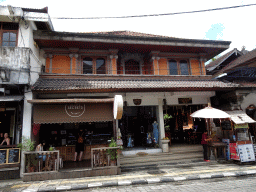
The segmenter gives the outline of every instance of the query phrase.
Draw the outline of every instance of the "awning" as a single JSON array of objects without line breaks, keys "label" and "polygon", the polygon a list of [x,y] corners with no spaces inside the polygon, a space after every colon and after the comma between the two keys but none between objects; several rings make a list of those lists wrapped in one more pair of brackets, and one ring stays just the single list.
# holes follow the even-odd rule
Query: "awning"
[{"label": "awning", "polygon": [[232,116],[230,117],[232,121],[236,124],[254,123],[256,123],[256,121],[255,121],[250,117],[243,111],[239,110],[235,110],[237,111],[224,111],[227,113]]},{"label": "awning", "polygon": [[7,102],[20,101],[24,99],[24,96],[0,96],[0,102]]},{"label": "awning", "polygon": [[112,103],[114,102],[114,98],[108,98],[104,99],[39,99],[27,100],[28,103],[39,104],[48,104],[52,103],[50,104],[59,103]]},{"label": "awning", "polygon": [[37,124],[41,124],[62,123],[69,123],[92,122],[96,122],[113,121],[114,118],[113,113],[113,103],[69,103],[65,104],[34,104],[33,107],[34,111],[33,112],[33,122]]}]

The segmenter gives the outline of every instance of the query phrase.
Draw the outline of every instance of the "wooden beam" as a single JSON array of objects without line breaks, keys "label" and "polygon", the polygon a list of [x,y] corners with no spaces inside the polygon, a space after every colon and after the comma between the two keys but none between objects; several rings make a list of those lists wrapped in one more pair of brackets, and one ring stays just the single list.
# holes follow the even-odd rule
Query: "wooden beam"
[{"label": "wooden beam", "polygon": [[114,98],[111,98],[107,99],[39,99],[27,100],[28,103],[36,104],[40,104],[57,103],[110,103],[114,102]]}]

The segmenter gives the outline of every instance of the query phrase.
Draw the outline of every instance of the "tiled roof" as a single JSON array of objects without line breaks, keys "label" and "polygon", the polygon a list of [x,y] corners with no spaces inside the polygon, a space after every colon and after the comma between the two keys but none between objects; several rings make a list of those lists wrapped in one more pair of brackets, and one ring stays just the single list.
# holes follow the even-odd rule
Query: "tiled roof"
[{"label": "tiled roof", "polygon": [[256,49],[255,49],[251,51],[246,54],[239,57],[235,60],[230,63],[219,72],[219,73],[223,73],[229,71],[227,70],[233,69],[239,66],[240,65],[242,65],[251,60],[256,59]]},{"label": "tiled roof", "polygon": [[[157,37],[172,38],[173,38],[175,37],[164,36],[151,34],[137,32],[129,31],[104,31],[106,32],[102,31],[104,32],[89,32],[87,33],[100,34],[113,35],[126,36],[141,37]],[[176,39],[177,39],[179,38],[175,38]]]},{"label": "tiled roof", "polygon": [[39,78],[32,88],[33,91],[57,91],[80,90],[88,90],[92,89],[96,90],[107,89],[118,89],[123,90],[123,89],[127,90],[132,89],[160,89],[183,88],[187,89],[192,88],[196,89],[197,88],[233,88],[239,85],[231,83],[226,83],[216,80],[167,80],[159,79],[155,80],[127,79],[120,80],[112,79],[114,80],[109,79],[105,80],[101,79],[102,80],[92,79],[66,79],[44,78]]},{"label": "tiled roof", "polygon": [[254,82],[238,82],[236,83],[240,85],[240,87],[247,88],[255,88],[256,87],[256,83]]},{"label": "tiled roof", "polygon": [[239,51],[235,48],[236,49],[234,49],[230,51],[218,58],[214,61],[213,61],[204,67],[209,71],[212,71],[213,70],[218,66],[230,56],[234,53]]}]

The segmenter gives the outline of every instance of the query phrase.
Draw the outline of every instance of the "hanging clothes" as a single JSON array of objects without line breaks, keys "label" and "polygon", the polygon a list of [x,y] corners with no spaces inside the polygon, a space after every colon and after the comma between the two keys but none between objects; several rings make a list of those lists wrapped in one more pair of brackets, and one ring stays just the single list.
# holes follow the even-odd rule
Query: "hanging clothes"
[{"label": "hanging clothes", "polygon": [[156,143],[158,144],[159,131],[158,130],[158,123],[156,121],[152,124],[153,128],[153,134],[155,142]]}]

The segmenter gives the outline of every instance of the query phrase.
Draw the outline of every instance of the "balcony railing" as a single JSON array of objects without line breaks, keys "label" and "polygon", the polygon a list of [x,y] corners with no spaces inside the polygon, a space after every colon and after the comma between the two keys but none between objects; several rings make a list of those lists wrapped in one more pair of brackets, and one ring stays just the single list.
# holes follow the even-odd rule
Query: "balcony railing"
[{"label": "balcony railing", "polygon": [[3,83],[25,84],[28,84],[29,80],[30,62],[30,48],[14,47],[0,47],[0,77]]},{"label": "balcony railing", "polygon": [[119,75],[164,75],[168,76],[179,75],[190,75],[195,76],[206,75],[205,70],[204,68],[196,67],[191,68],[188,70],[172,70],[167,68],[163,68],[155,70],[149,68],[140,70],[135,69],[127,70],[124,71],[123,69],[111,70],[105,71],[107,70],[101,71],[102,70],[97,70],[97,73],[90,72],[86,71],[86,73],[83,73],[83,71],[79,69],[72,69],[72,72],[71,69],[68,67],[56,67],[54,68],[45,68],[45,73],[54,74],[74,74],[81,75],[79,74],[92,75],[102,75],[107,74],[112,75],[110,74]]}]

